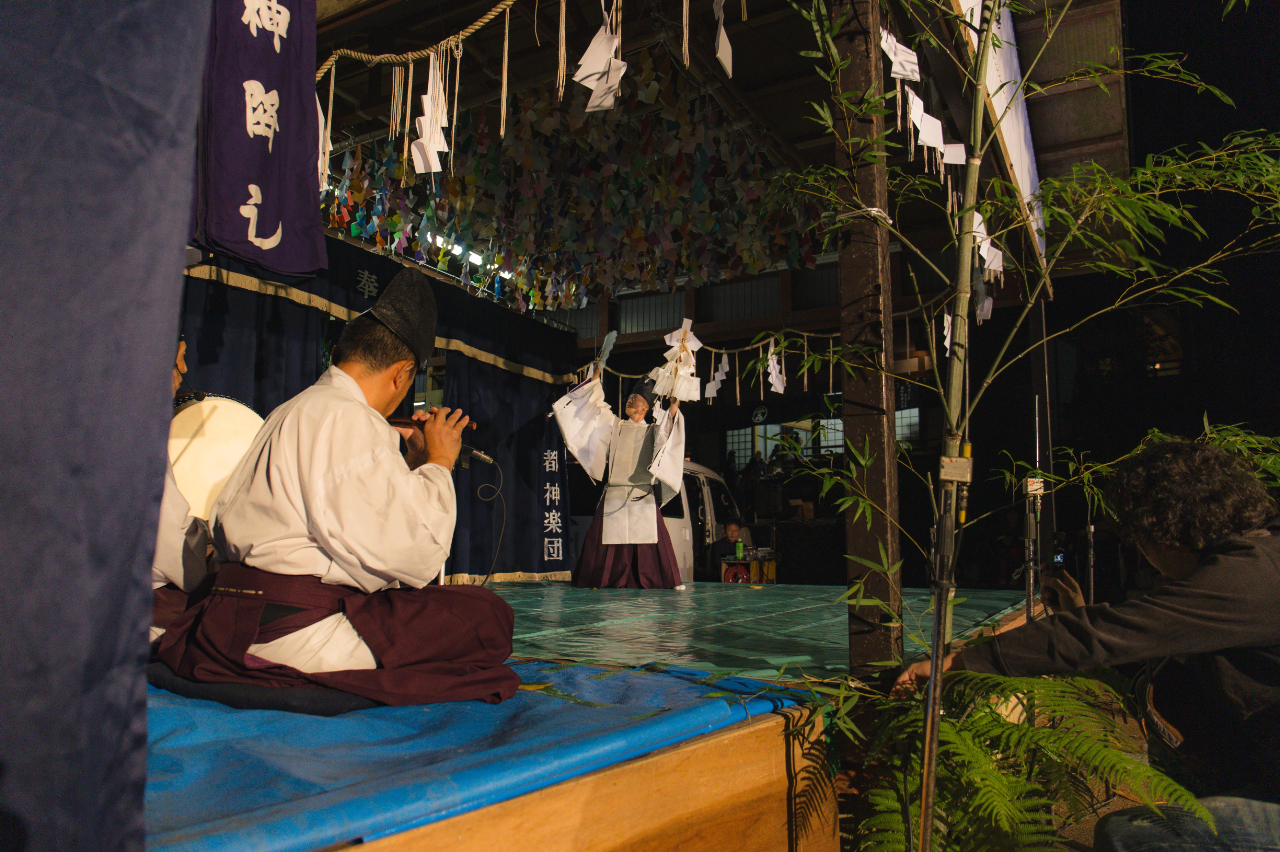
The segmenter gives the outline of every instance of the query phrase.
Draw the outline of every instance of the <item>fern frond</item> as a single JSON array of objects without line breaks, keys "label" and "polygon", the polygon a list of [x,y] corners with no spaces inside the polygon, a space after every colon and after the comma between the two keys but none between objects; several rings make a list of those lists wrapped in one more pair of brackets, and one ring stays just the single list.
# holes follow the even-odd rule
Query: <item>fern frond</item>
[{"label": "fern frond", "polygon": [[[1127,790],[1158,813],[1163,805],[1182,807],[1211,824],[1210,816],[1188,791],[1137,757],[1141,745],[1120,723],[1128,709],[1112,685],[1089,675],[1064,678],[1007,678],[977,673],[960,673],[944,690],[945,714],[939,729],[938,775],[935,796],[935,849],[956,852],[1003,849],[1060,850],[1057,833],[1065,818],[1074,821],[1096,809],[1096,786],[1100,782]],[[870,814],[857,825],[858,848],[867,852],[907,852],[913,845],[912,805],[919,807],[920,751],[924,720],[924,703],[868,698],[877,715],[867,746],[867,769],[885,780],[866,795]]]}]

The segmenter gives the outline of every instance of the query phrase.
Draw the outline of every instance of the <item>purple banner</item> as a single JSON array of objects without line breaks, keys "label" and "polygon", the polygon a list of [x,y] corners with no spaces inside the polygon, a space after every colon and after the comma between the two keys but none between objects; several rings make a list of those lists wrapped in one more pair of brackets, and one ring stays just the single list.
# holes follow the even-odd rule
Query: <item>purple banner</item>
[{"label": "purple banner", "polygon": [[318,150],[320,136],[314,78],[316,0],[214,0],[208,59],[206,65],[194,241],[207,248],[286,275],[309,275],[327,266],[319,205]]}]

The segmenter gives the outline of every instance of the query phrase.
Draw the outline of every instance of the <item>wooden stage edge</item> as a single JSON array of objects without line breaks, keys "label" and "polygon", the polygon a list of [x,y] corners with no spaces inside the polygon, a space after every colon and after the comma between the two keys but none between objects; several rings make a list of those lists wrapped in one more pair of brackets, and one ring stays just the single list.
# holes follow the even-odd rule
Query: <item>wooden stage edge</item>
[{"label": "wooden stage edge", "polygon": [[[982,637],[997,635],[1007,632],[1023,625],[1027,622],[1027,614],[1024,606],[1020,606],[1015,610],[1008,613],[995,624],[986,624],[976,633],[962,640],[958,640],[952,645],[953,649],[962,649],[966,642]],[[1047,617],[1052,614],[1037,596],[1033,606],[1032,613],[1035,620],[1039,620]]]},{"label": "wooden stage edge", "polygon": [[[451,852],[480,852],[519,847],[535,852],[788,852],[839,852],[837,799],[830,771],[822,719],[811,707],[799,706],[766,714],[712,733],[500,803],[371,842],[328,847],[321,852],[359,847],[362,852],[430,852],[447,847]],[[1021,608],[986,626],[980,635],[1005,632],[1026,622]],[[1036,617],[1047,614],[1037,601]]]},{"label": "wooden stage edge", "polygon": [[670,852],[677,849],[710,852],[839,852],[836,796],[829,770],[821,716],[804,706],[776,711],[647,755],[468,813],[360,845],[361,852],[425,852],[447,848],[452,852],[490,852],[497,849],[523,848],[535,852]]}]

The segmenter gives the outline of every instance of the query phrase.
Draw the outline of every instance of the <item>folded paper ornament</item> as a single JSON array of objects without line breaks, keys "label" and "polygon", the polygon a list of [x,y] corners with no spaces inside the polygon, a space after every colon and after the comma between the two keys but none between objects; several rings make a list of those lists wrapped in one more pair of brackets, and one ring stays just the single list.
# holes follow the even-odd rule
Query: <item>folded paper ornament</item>
[{"label": "folded paper ornament", "polygon": [[581,59],[573,80],[592,90],[584,112],[595,112],[609,110],[614,106],[621,78],[627,67],[626,63],[615,57],[620,40],[619,36],[609,32],[609,19],[606,14],[605,22],[596,34]]},{"label": "folded paper ornament", "polygon": [[915,51],[898,42],[894,36],[886,30],[881,30],[881,49],[892,62],[891,77],[918,82],[921,80],[917,55]]},{"label": "folded paper ornament", "polygon": [[770,339],[767,362],[768,366],[768,377],[771,389],[776,393],[783,394],[785,390],[786,380],[782,372],[779,360],[775,350],[774,340]]},{"label": "folded paper ornament", "polygon": [[732,78],[732,49],[724,25],[724,0],[715,0],[713,7],[717,22],[716,55],[727,76]]},{"label": "folded paper ornament", "polygon": [[410,149],[416,172],[423,174],[442,171],[439,154],[449,152],[443,129],[448,126],[447,104],[437,55],[433,53],[430,58],[430,67],[427,93],[421,97],[423,113],[415,122],[419,138],[411,144]]},{"label": "folded paper ornament", "polygon": [[715,372],[713,377],[707,384],[705,390],[705,398],[711,399],[717,396],[719,389],[727,377],[729,369],[729,361],[727,353],[723,353],[719,368]]},{"label": "folded paper ornament", "polygon": [[665,341],[671,347],[664,355],[666,363],[653,369],[649,375],[655,382],[654,393],[659,396],[673,396],[683,401],[698,401],[701,396],[700,382],[696,376],[694,353],[703,346],[691,331],[692,320],[685,318],[680,328],[666,335]]}]

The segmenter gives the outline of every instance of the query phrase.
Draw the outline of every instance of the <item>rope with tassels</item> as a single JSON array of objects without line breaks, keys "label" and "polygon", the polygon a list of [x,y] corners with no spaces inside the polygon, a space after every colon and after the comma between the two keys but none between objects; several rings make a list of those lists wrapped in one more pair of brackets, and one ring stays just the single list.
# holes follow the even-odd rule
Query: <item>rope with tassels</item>
[{"label": "rope with tassels", "polygon": [[566,52],[566,0],[560,0],[559,37],[558,66],[556,82],[557,90],[557,102],[563,101],[566,78],[567,57]]},{"label": "rope with tassels", "polygon": [[[701,348],[715,354],[733,354],[736,404],[741,405],[740,378],[741,374],[740,353],[755,350],[759,360],[765,357],[765,343],[754,343],[736,348],[719,348],[704,344]],[[840,333],[827,333],[805,332],[787,328],[778,333],[790,333],[799,336],[803,342],[805,361],[809,352],[808,337],[829,338],[829,358],[834,359],[834,344]],[[641,379],[650,373],[632,374],[622,372],[605,365],[603,371],[618,377],[628,379]],[[834,386],[834,363],[829,369],[829,392]],[[785,362],[786,352],[784,348],[779,353],[781,360],[781,369],[785,374]],[[760,384],[761,399],[764,400],[764,382],[762,377]],[[804,390],[808,390],[807,371],[804,376]],[[591,365],[587,365],[575,372],[582,373],[589,369]],[[715,359],[711,358],[714,370]]]},{"label": "rope with tassels", "polygon": [[370,66],[378,64],[397,64],[402,65],[425,58],[434,52],[448,50],[457,50],[463,41],[514,4],[515,0],[500,0],[500,2],[474,23],[458,33],[431,47],[403,54],[388,54],[374,55],[343,48],[337,49],[319,68],[316,75],[317,83],[333,65],[339,57],[358,59]]},{"label": "rope with tassels", "polygon": [[336,80],[336,67],[330,70],[330,83],[328,99],[328,108],[326,114],[325,137],[323,142],[324,146],[324,158],[326,173],[328,173],[328,165],[331,157],[332,147],[332,143],[331,139],[332,133],[333,105]]},{"label": "rope with tassels", "polygon": [[414,63],[410,62],[408,66],[404,102],[404,139],[402,153],[402,182],[407,181],[409,165],[409,141],[411,126],[413,78],[414,72]]},{"label": "rope with tassels", "polygon": [[[500,121],[499,136],[504,140],[507,114],[508,80],[508,61],[509,39],[510,7],[504,12],[504,35],[502,61],[500,107]],[[536,31],[536,17],[535,19],[535,33]]]},{"label": "rope with tassels", "polygon": [[458,41],[452,47],[456,62],[454,76],[454,100],[452,118],[450,126],[450,149],[449,154],[450,174],[452,177],[454,160],[456,155],[456,139],[457,117],[459,85],[463,49],[462,42]]},{"label": "rope with tassels", "polygon": [[690,66],[689,43],[689,0],[683,0],[682,21],[682,59],[686,68]]},{"label": "rope with tassels", "polygon": [[405,71],[404,67],[397,65],[392,67],[392,98],[389,110],[388,133],[388,140],[394,140],[399,134],[401,119],[401,108],[404,95],[403,91]]}]

